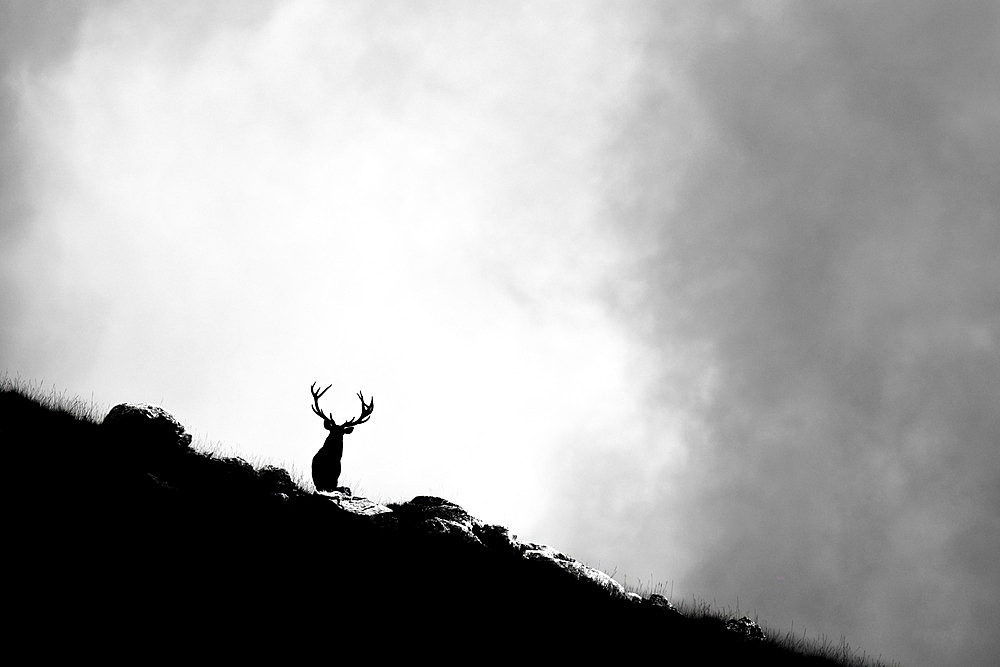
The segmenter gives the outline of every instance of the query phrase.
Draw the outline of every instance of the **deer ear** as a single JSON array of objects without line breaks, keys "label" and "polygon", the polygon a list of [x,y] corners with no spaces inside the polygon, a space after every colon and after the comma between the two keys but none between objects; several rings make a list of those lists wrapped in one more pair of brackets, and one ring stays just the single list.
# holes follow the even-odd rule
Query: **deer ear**
[{"label": "deer ear", "polygon": [[353,433],[354,427],[348,427],[344,429],[344,433],[347,434]]}]

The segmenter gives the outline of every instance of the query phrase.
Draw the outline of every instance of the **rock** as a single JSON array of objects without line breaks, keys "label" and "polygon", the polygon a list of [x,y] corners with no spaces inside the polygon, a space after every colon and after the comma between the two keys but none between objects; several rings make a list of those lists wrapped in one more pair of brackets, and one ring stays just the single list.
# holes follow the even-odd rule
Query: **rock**
[{"label": "rock", "polygon": [[520,544],[516,536],[509,533],[508,529],[502,526],[484,523],[473,518],[472,530],[481,543],[487,547],[497,552],[512,552],[521,553]]},{"label": "rock", "polygon": [[240,457],[223,457],[220,461],[216,490],[231,494],[240,493],[252,493],[262,488],[263,484],[256,469],[248,462]]},{"label": "rock", "polygon": [[488,524],[472,516],[461,507],[445,499],[431,496],[418,496],[407,503],[391,506],[398,516],[416,518],[417,525],[429,534],[445,535],[463,542],[489,549],[495,553],[506,552],[530,561],[540,562],[566,573],[578,579],[591,582],[614,594],[626,596],[624,587],[607,574],[583,564],[547,545],[521,541],[504,527]]},{"label": "rock", "polygon": [[224,465],[223,469],[232,476],[246,480],[257,478],[257,473],[253,466],[247,461],[241,457],[224,457],[220,459]]},{"label": "rock", "polygon": [[766,635],[757,623],[744,616],[738,619],[730,619],[724,624],[727,630],[743,635],[746,640],[761,641],[766,640]]},{"label": "rock", "polygon": [[338,490],[320,493],[319,495],[330,500],[330,501],[341,509],[356,515],[363,516],[371,516],[393,512],[390,508],[360,496],[353,496],[346,487],[340,487],[347,491]]},{"label": "rock", "polygon": [[505,553],[515,557],[544,564],[580,580],[591,582],[614,595],[631,598],[622,585],[606,573],[586,565],[546,545],[521,541],[504,527],[486,523],[472,516],[461,507],[445,499],[432,496],[418,496],[405,503],[384,506],[366,499],[336,491],[320,494],[346,511],[365,516],[392,512],[402,524],[411,529],[429,536],[440,536],[490,551],[497,554]]},{"label": "rock", "polygon": [[548,563],[552,566],[570,574],[578,579],[589,581],[600,586],[610,592],[622,596],[626,596],[626,592],[623,586],[609,575],[601,571],[586,565],[559,552],[547,545],[531,543],[523,543],[523,549],[522,554],[525,559]]},{"label": "rock", "polygon": [[644,600],[644,603],[650,606],[662,608],[666,609],[670,611],[679,613],[675,607],[664,596],[654,593]]},{"label": "rock", "polygon": [[518,557],[522,555],[523,547],[505,527],[486,523],[474,517],[461,507],[443,498],[431,496],[417,496],[407,503],[392,506],[393,510],[401,517],[426,534],[440,535],[481,548],[488,549],[497,554],[504,553]]},{"label": "rock", "polygon": [[486,524],[473,517],[461,507],[445,499],[432,496],[416,496],[409,502],[392,506],[393,511],[415,529],[426,534],[444,536],[465,543],[481,547],[485,546],[477,534]]},{"label": "rock", "polygon": [[438,518],[468,526],[470,531],[472,523],[476,520],[461,507],[443,498],[431,496],[416,496],[410,502],[403,505],[411,514],[418,515],[424,518]]},{"label": "rock", "polygon": [[192,438],[183,425],[161,407],[145,404],[123,403],[113,407],[103,421],[102,428],[106,437],[120,444],[134,446],[137,452],[151,454],[180,453],[189,449]]},{"label": "rock", "polygon": [[262,484],[272,493],[287,497],[295,492],[296,488],[289,473],[285,469],[269,465],[260,469],[257,474]]}]

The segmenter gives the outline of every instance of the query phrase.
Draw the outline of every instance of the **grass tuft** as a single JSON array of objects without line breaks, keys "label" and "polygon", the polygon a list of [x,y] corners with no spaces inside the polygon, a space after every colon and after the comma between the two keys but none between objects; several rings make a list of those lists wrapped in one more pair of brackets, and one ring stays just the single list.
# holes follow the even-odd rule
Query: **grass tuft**
[{"label": "grass tuft", "polygon": [[110,409],[110,407],[96,401],[92,393],[89,399],[78,396],[70,396],[65,389],[60,390],[55,384],[47,386],[45,380],[31,380],[23,378],[19,375],[11,376],[5,371],[0,378],[0,391],[14,392],[32,400],[44,407],[52,410],[64,412],[78,419],[99,424]]}]

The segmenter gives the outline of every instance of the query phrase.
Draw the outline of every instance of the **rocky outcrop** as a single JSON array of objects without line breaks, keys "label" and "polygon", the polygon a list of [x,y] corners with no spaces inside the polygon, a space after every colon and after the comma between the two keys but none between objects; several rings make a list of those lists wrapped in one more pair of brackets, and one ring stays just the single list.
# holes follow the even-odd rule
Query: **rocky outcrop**
[{"label": "rocky outcrop", "polygon": [[303,493],[295,484],[286,470],[273,466],[265,466],[259,469],[239,457],[221,457],[210,455],[197,455],[190,447],[192,437],[181,423],[162,407],[146,404],[124,403],[115,406],[108,413],[100,427],[107,440],[127,462],[126,467],[139,467],[146,478],[142,483],[145,489],[180,490],[197,494],[203,499],[210,496],[235,498],[244,497],[258,499],[265,498],[286,500],[292,496]]},{"label": "rocky outcrop", "polygon": [[766,639],[766,635],[761,627],[755,622],[745,616],[738,619],[731,619],[726,622],[725,626],[727,630],[742,635],[746,640],[763,641]]},{"label": "rocky outcrop", "polygon": [[586,565],[562,553],[547,545],[532,543],[522,543],[522,556],[529,560],[540,562],[569,574],[577,579],[588,581],[607,590],[611,593],[622,596],[626,596],[626,592],[623,586],[609,575],[601,571]]},{"label": "rocky outcrop", "polygon": [[256,475],[263,485],[268,489],[270,493],[277,494],[287,497],[297,492],[296,486],[287,470],[274,466],[268,465],[256,471]]},{"label": "rocky outcrop", "polygon": [[485,548],[488,544],[501,549],[509,545],[509,540],[506,536],[506,528],[503,537],[497,534],[496,527],[488,525],[472,516],[461,507],[445,499],[432,496],[417,496],[407,503],[393,504],[389,506],[399,519],[410,529],[428,535],[435,535],[451,540]]},{"label": "rocky outcrop", "polygon": [[336,491],[324,492],[320,494],[339,508],[354,515],[363,516],[372,516],[393,512],[390,508],[363,497],[352,495],[350,488],[346,487],[339,487]]},{"label": "rocky outcrop", "polygon": [[[595,585],[614,595],[638,601],[643,600],[639,596],[625,592],[623,586],[606,573],[586,565],[547,545],[523,541],[503,527],[486,523],[472,516],[461,507],[445,499],[431,496],[418,496],[406,503],[382,505],[361,497],[352,496],[347,488],[346,493],[336,492],[323,494],[344,511],[363,516],[392,513],[410,530],[415,530],[429,536],[437,536],[501,554],[507,554],[548,567],[565,575]],[[662,596],[653,596],[664,600]]]},{"label": "rocky outcrop", "polygon": [[138,403],[122,403],[113,407],[104,419],[101,427],[109,440],[118,444],[141,443],[141,448],[135,448],[138,453],[148,456],[158,456],[188,451],[192,438],[183,425],[162,407]]},{"label": "rocky outcrop", "polygon": [[643,602],[649,606],[661,608],[674,613],[679,613],[675,606],[672,604],[662,595],[653,593],[647,598]]}]

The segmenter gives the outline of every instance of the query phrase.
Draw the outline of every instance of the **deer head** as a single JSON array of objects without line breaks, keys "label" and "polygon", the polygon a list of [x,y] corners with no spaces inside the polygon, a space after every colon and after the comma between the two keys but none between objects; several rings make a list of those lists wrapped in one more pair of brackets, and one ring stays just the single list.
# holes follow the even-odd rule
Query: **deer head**
[{"label": "deer head", "polygon": [[362,392],[358,392],[358,396],[361,402],[362,409],[359,417],[350,419],[338,425],[333,418],[332,414],[326,414],[320,409],[318,401],[332,385],[329,385],[321,391],[317,391],[315,381],[311,386],[310,390],[313,397],[313,405],[311,406],[314,413],[321,417],[324,421],[324,427],[332,433],[348,434],[353,432],[354,427],[368,421],[373,411],[373,396],[366,405]]}]

